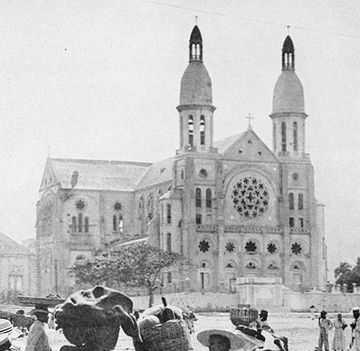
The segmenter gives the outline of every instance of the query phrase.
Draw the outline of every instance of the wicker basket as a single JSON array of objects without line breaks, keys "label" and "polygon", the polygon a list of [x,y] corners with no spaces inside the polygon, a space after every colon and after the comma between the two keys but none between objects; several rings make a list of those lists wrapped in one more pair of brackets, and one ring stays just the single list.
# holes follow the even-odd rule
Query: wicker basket
[{"label": "wicker basket", "polygon": [[251,322],[256,321],[258,318],[258,313],[257,309],[252,308],[248,308],[242,307],[244,308],[231,308],[230,311],[230,318],[232,323],[236,326],[240,325],[249,326]]},{"label": "wicker basket", "polygon": [[141,330],[141,336],[149,351],[188,351],[190,347],[189,339],[183,321],[179,320],[170,320],[162,324],[158,324],[150,328],[146,328]]}]

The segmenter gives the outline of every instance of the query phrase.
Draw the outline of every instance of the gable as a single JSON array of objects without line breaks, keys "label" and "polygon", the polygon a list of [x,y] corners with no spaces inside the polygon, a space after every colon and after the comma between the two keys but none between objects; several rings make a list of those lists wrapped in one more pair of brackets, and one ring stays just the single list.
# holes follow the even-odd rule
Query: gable
[{"label": "gable", "polygon": [[48,159],[46,163],[42,179],[40,187],[40,191],[43,191],[52,187],[58,184],[58,182],[54,171],[51,165],[50,159]]},{"label": "gable", "polygon": [[223,151],[223,157],[226,159],[238,160],[243,161],[268,162],[274,162],[278,163],[278,160],[273,153],[261,139],[257,135],[251,128],[248,131],[242,134],[236,139],[233,142],[227,149]]}]

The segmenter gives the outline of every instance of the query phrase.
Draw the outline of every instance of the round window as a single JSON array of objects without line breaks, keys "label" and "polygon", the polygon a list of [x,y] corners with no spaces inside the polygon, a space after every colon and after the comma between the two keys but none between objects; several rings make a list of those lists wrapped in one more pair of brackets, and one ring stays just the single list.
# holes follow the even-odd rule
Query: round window
[{"label": "round window", "polygon": [[269,193],[266,186],[258,179],[252,176],[248,176],[240,179],[234,186],[232,190],[231,197],[233,205],[237,212],[242,216],[246,218],[255,218],[261,216],[267,210],[269,203]]}]

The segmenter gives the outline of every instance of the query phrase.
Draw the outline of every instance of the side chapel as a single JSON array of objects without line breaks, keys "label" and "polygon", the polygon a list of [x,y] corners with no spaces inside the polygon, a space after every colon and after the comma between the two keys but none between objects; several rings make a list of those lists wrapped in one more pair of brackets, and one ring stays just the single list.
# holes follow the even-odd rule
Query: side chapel
[{"label": "side chapel", "polygon": [[271,149],[263,142],[250,125],[246,131],[215,142],[213,126],[215,108],[213,104],[211,79],[204,65],[203,40],[199,29],[196,25],[191,32],[189,47],[189,63],[181,79],[180,100],[177,109],[179,116],[179,148],[173,157],[155,163],[47,158],[40,190],[40,198],[37,204],[38,291],[42,295],[55,292],[65,294],[73,283],[67,275],[67,268],[78,258],[93,255],[98,249],[117,248],[126,242],[148,240],[166,250],[180,252],[191,260],[193,267],[164,273],[164,288],[170,291],[188,289],[195,291],[233,291],[238,277],[276,277],[288,288],[299,291],[313,289],[324,290],[326,282],[326,252],[324,226],[324,206],[315,199],[313,166],[305,148],[305,126],[306,118],[303,86],[295,72],[295,52],[292,40],[288,35],[284,41],[281,56],[282,71],[275,85],[271,115],[273,143]]}]

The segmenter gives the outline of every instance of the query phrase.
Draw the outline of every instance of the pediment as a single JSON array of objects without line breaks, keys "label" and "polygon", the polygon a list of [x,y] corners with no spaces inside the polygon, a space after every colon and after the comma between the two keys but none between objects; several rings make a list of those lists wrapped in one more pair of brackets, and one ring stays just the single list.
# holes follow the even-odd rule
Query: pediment
[{"label": "pediment", "polygon": [[248,131],[240,135],[223,153],[223,158],[228,159],[246,161],[271,162],[278,162],[278,160],[271,150],[268,147],[257,135],[252,129],[248,129]]}]

